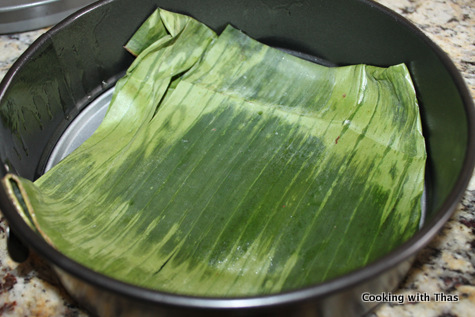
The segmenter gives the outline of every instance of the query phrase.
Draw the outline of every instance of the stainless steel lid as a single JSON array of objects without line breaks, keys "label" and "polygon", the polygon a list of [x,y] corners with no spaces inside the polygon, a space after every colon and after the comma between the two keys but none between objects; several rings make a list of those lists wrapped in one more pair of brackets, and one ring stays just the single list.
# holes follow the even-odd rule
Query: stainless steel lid
[{"label": "stainless steel lid", "polygon": [[53,25],[60,21],[77,10],[95,1],[96,0],[0,0],[0,34],[22,32]]}]

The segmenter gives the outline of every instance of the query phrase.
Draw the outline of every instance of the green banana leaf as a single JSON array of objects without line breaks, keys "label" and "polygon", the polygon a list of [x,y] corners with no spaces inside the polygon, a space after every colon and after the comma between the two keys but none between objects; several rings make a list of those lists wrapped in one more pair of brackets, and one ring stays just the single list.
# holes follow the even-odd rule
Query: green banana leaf
[{"label": "green banana leaf", "polygon": [[416,96],[407,68],[403,64],[385,68],[362,65],[329,68],[308,62],[257,42],[229,25],[219,36],[192,18],[158,9],[130,41],[126,48],[138,56],[124,77],[118,82],[111,105],[101,126],[84,144],[34,183],[9,173],[3,181],[25,221],[62,253],[92,269],[125,282],[167,292],[192,295],[225,297],[269,294],[295,289],[328,280],[362,267],[388,253],[413,235],[419,227],[426,155]]}]

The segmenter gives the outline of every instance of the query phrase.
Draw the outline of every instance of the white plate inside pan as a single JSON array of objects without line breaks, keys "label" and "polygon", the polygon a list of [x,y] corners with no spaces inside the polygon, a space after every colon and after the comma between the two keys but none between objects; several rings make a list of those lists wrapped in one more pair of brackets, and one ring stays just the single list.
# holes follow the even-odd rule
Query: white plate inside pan
[{"label": "white plate inside pan", "polygon": [[49,158],[45,168],[45,172],[50,169],[73,151],[89,138],[101,123],[107,111],[109,105],[111,101],[114,88],[111,88],[102,94],[92,102],[75,118],[62,135],[55,146]]}]

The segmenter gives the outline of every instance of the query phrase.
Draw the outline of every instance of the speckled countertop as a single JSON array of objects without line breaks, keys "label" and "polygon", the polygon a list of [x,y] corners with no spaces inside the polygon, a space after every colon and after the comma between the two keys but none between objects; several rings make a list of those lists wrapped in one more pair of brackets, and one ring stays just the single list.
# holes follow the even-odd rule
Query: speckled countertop
[{"label": "speckled countertop", "polygon": [[[453,217],[439,234],[418,256],[408,276],[396,294],[403,294],[407,300],[407,294],[427,294],[432,297],[428,301],[382,304],[370,317],[409,316],[466,317],[475,315],[475,177],[472,181]],[[0,219],[0,316],[88,316],[88,314],[75,304],[62,289],[54,275],[43,261],[33,254],[26,263],[16,264],[9,258],[6,248],[4,218]],[[404,16],[420,28],[449,55],[464,77],[473,97],[475,97],[475,0],[377,0],[382,4]],[[38,31],[0,36],[0,80],[18,56],[39,36],[48,30],[43,29]],[[446,297],[441,301],[436,301],[434,293],[442,293]]]}]

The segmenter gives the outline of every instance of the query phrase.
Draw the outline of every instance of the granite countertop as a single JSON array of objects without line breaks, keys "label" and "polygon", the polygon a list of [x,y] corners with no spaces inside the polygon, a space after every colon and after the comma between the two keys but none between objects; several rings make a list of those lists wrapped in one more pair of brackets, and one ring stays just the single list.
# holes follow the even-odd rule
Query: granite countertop
[{"label": "granite countertop", "polygon": [[[428,316],[441,317],[472,316],[475,309],[475,177],[472,181],[452,218],[434,240],[421,251],[407,277],[396,294],[404,294],[406,299],[408,294],[427,294],[431,297],[428,301],[382,304],[370,317],[401,316]],[[55,276],[43,260],[33,253],[25,263],[17,264],[10,259],[6,250],[5,221],[3,216],[0,220],[0,316],[90,316],[86,312],[76,305],[61,287]],[[382,4],[404,16],[415,24],[448,54],[462,74],[474,98],[475,96],[475,33],[475,3],[471,0],[377,0]],[[15,60],[33,41],[47,30],[48,28],[30,32],[0,36],[0,80]],[[440,292],[446,297],[438,302],[433,295]]]}]

